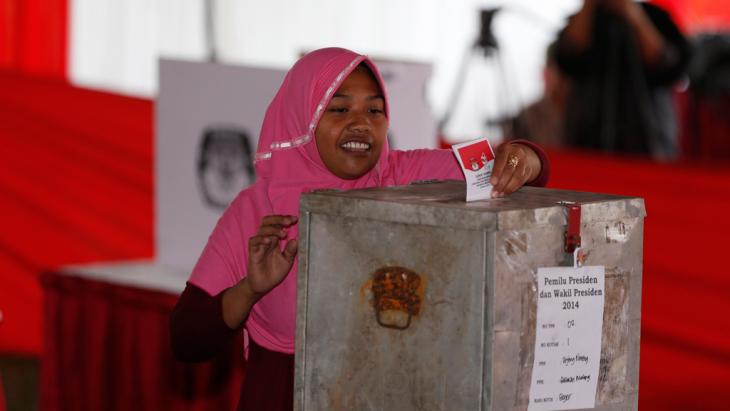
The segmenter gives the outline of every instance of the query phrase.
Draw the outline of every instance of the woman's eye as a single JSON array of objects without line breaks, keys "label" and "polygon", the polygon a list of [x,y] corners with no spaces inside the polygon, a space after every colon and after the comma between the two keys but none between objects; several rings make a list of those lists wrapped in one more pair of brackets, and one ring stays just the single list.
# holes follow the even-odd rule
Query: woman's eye
[{"label": "woman's eye", "polygon": [[330,107],[328,111],[338,113],[343,113],[347,112],[347,108],[337,107],[332,107],[331,109]]},{"label": "woman's eye", "polygon": [[384,110],[379,108],[373,108],[369,109],[369,112],[375,114],[380,114],[384,113]]}]

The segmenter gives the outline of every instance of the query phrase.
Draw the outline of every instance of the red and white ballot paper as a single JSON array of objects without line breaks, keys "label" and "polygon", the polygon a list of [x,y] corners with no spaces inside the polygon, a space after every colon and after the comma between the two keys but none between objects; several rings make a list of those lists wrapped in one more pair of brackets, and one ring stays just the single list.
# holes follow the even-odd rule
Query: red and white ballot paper
[{"label": "red and white ballot paper", "polygon": [[466,184],[466,202],[489,199],[493,188],[490,181],[494,164],[494,152],[487,138],[481,138],[467,142],[453,145],[452,149],[457,158],[465,176]]}]

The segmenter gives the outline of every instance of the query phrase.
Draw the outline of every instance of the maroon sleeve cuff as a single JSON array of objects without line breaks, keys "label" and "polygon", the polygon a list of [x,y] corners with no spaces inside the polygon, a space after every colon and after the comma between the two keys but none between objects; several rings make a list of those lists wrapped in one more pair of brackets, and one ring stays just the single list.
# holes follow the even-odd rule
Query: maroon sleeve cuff
[{"label": "maroon sleeve cuff", "polygon": [[538,156],[540,160],[541,166],[541,170],[539,175],[533,180],[525,184],[529,186],[540,187],[545,187],[548,182],[550,174],[550,162],[546,154],[542,148],[538,145],[530,141],[526,140],[518,139],[510,142],[510,144],[521,144],[526,146],[532,149]]},{"label": "maroon sleeve cuff", "polygon": [[192,362],[205,361],[214,358],[228,344],[233,342],[233,337],[237,331],[230,328],[223,319],[222,306],[223,291],[215,296],[210,296],[206,291],[188,282],[171,314],[170,323],[171,348],[174,355],[179,361]]}]

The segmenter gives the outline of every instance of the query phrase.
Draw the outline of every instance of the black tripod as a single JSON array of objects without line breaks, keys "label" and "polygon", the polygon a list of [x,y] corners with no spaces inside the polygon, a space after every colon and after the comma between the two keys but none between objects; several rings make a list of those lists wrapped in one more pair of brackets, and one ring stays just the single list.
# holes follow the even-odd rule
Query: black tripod
[{"label": "black tripod", "polygon": [[510,116],[504,110],[510,106],[509,98],[516,98],[510,92],[503,62],[500,53],[498,42],[493,32],[492,25],[495,16],[501,8],[485,9],[480,11],[480,30],[478,36],[466,51],[461,61],[456,80],[451,92],[445,112],[438,125],[439,138],[445,137],[445,130],[455,111],[463,92],[465,81],[474,58],[483,58],[488,65],[494,69],[492,83],[496,87],[491,91],[496,93],[497,110],[501,111],[494,117],[488,117],[484,120],[484,124],[488,129],[497,128]]}]

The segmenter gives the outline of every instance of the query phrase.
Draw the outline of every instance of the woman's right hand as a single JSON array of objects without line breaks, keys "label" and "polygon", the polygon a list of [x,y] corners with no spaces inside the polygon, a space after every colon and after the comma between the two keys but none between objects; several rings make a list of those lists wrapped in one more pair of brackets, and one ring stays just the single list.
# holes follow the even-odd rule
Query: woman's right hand
[{"label": "woman's right hand", "polygon": [[271,290],[283,280],[291,269],[298,247],[297,239],[289,239],[282,251],[279,243],[285,239],[288,228],[297,223],[298,218],[294,216],[280,215],[270,215],[264,217],[257,233],[249,239],[249,246],[248,271],[246,276],[234,286],[226,289],[222,297],[222,303],[223,319],[230,329],[236,329],[241,325],[258,299]]},{"label": "woman's right hand", "polygon": [[280,242],[286,239],[288,228],[296,224],[298,220],[297,216],[285,215],[268,215],[263,218],[262,223],[256,234],[249,239],[249,251],[247,281],[251,291],[260,296],[271,290],[285,278],[291,268],[298,249],[298,239],[289,239],[283,249],[280,246]]}]

